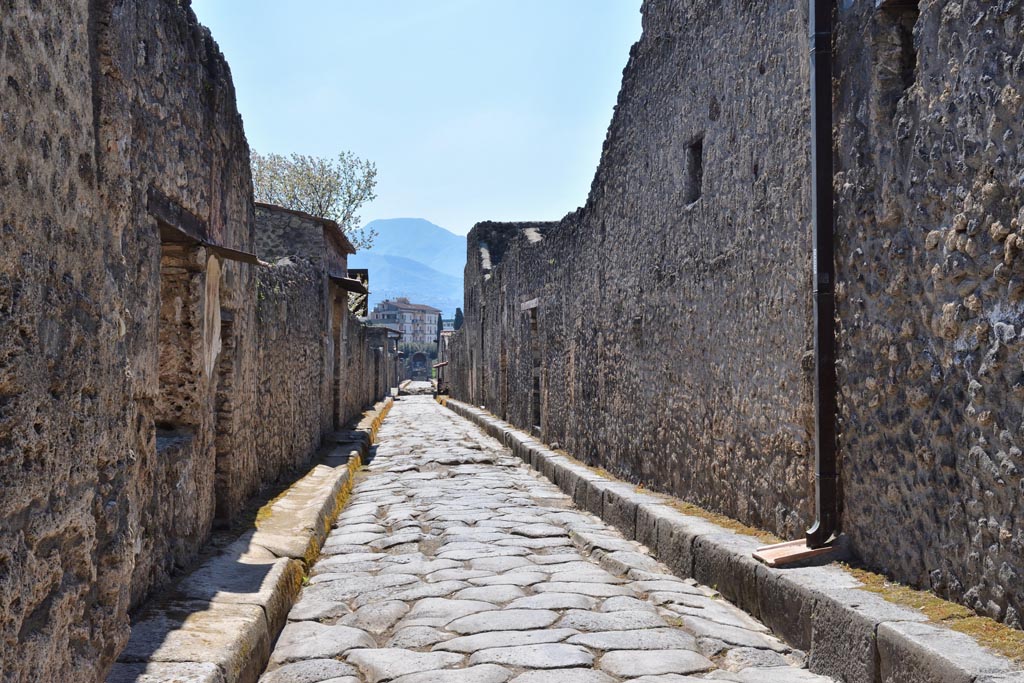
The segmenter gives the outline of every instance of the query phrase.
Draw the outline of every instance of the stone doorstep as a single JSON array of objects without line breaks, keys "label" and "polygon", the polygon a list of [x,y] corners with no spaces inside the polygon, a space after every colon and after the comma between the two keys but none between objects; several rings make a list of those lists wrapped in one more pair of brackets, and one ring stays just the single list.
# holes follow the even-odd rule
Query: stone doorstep
[{"label": "stone doorstep", "polygon": [[[703,518],[687,515],[664,503],[665,497],[637,492],[631,484],[603,477],[547,448],[525,433],[499,420],[501,440],[516,456],[546,476],[578,504],[649,548],[654,556],[682,577],[690,577],[721,592],[723,596],[760,620],[790,646],[808,652],[810,671],[852,683],[1024,683],[1024,671],[1007,659],[989,652],[967,635],[930,624],[919,611],[890,603],[876,594],[855,589],[862,584],[838,565],[774,569],[753,560],[752,552],[764,542],[719,526]],[[479,425],[495,428],[495,416],[450,398],[446,407]]]},{"label": "stone doorstep", "polygon": [[[311,562],[324,541],[373,437],[368,430],[361,435],[351,432],[337,433],[337,445],[329,448],[320,463],[269,506],[269,513],[258,525],[179,581],[165,598],[145,606],[134,621],[129,642],[108,675],[106,683],[255,683],[268,662],[273,642],[286,624],[287,616],[300,591],[306,562]],[[393,403],[390,398],[377,404],[360,422],[376,431]]]}]

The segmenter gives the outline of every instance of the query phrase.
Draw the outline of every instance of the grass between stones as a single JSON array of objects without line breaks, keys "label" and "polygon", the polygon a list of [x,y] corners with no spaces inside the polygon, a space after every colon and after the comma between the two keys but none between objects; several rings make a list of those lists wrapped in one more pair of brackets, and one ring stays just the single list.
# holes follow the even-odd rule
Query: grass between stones
[{"label": "grass between stones", "polygon": [[767,531],[749,526],[724,515],[706,510],[695,505],[681,500],[672,499],[668,502],[672,507],[685,514],[704,518],[717,525],[747,536],[753,537],[770,544],[782,543],[782,539]]},{"label": "grass between stones", "polygon": [[844,565],[845,569],[863,584],[859,589],[877,594],[890,602],[919,610],[933,623],[971,636],[984,646],[1012,660],[1024,663],[1024,631],[1017,630],[989,618],[977,615],[967,607],[943,599],[929,591],[916,589],[890,580],[884,576],[860,567]]}]

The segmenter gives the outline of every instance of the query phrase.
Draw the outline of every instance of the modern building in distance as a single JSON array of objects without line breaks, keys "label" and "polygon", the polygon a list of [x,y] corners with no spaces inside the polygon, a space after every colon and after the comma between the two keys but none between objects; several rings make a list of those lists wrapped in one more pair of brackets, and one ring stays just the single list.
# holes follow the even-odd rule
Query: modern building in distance
[{"label": "modern building in distance", "polygon": [[412,303],[406,297],[399,297],[392,300],[385,300],[377,304],[369,317],[369,323],[388,327],[402,333],[402,342],[423,343],[434,343],[437,338],[437,323],[440,310],[429,305]]}]

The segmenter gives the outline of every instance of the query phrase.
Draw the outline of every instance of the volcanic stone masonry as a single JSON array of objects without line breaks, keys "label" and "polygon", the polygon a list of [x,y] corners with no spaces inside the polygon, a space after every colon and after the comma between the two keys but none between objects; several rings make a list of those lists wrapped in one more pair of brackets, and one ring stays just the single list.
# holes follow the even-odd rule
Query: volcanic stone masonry
[{"label": "volcanic stone masonry", "polygon": [[[2,0],[0,12],[0,511],[0,679],[6,681],[99,681],[128,638],[128,611],[195,558],[217,518],[228,523],[256,490],[312,456],[322,435],[386,392],[395,378],[395,361],[386,333],[366,330],[349,318],[337,277],[344,266],[344,244],[323,242],[320,255],[291,253],[286,262],[260,263],[247,145],[227,63],[185,1],[66,0],[58,3]],[[316,371],[316,382],[299,382]]]},{"label": "volcanic stone masonry", "polygon": [[[592,465],[790,538],[799,537],[813,517],[813,406],[807,2],[795,0],[772,2],[647,0],[643,7],[643,37],[632,51],[602,159],[585,206],[556,223],[478,224],[469,236],[464,326],[452,341],[448,371],[454,396],[482,406]],[[1018,0],[915,2],[837,2],[835,100],[842,529],[867,564],[1020,628],[1024,609],[1024,371],[1020,359],[1024,330],[1024,119],[1024,4]]]}]

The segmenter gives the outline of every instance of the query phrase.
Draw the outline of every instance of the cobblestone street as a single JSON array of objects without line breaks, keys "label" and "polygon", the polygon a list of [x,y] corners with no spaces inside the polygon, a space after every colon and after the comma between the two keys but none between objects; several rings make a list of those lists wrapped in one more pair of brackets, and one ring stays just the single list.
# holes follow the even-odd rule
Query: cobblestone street
[{"label": "cobblestone street", "polygon": [[715,590],[675,576],[632,542],[593,516],[574,508],[570,499],[469,422],[436,404],[429,396],[403,396],[381,428],[377,452],[357,482],[352,498],[339,518],[275,648],[261,683],[505,683],[608,683],[627,680],[637,683],[674,683],[709,679],[755,683],[830,680],[802,670],[803,656],[769,634],[762,625],[718,596]]}]

